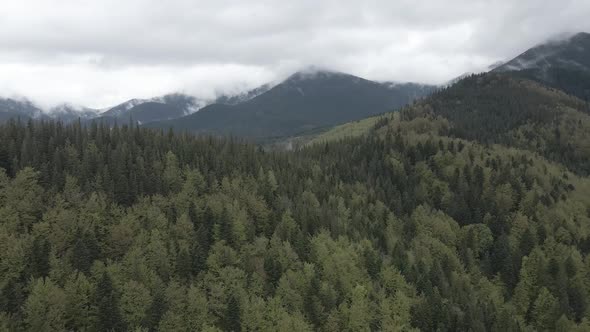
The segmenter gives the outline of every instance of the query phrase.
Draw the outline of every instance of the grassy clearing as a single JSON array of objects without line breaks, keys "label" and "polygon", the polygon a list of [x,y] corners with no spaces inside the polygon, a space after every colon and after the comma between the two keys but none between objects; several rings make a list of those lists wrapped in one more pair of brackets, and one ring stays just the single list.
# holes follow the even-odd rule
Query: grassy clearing
[{"label": "grassy clearing", "polygon": [[332,141],[336,141],[348,137],[356,137],[364,135],[371,131],[379,120],[385,118],[398,117],[397,113],[389,113],[343,124],[335,127],[325,132],[318,135],[305,144],[310,145]]}]

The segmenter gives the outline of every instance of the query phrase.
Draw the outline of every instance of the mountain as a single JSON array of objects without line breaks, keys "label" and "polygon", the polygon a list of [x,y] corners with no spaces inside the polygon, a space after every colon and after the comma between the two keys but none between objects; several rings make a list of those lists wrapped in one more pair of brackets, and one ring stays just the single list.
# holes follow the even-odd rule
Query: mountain
[{"label": "mountain", "polygon": [[26,99],[22,99],[0,98],[0,121],[5,121],[12,118],[19,118],[23,119],[36,118],[40,118],[44,115],[41,109],[34,104],[30,101]]},{"label": "mountain", "polygon": [[234,95],[230,94],[225,94],[214,100],[206,100],[180,93],[175,93],[149,99],[132,99],[113,107],[102,110],[64,103],[48,109],[42,109],[27,99],[0,99],[0,121],[12,118],[50,118],[60,120],[68,123],[79,119],[86,123],[93,120],[106,122],[110,124],[127,122],[131,119],[141,124],[157,121],[176,119],[196,112],[205,106],[214,102],[222,104],[235,105],[251,99],[269,90],[274,85],[266,84],[255,89]]},{"label": "mountain", "polygon": [[563,90],[582,99],[586,99],[590,98],[590,34],[582,32],[575,35],[569,38],[556,41],[551,41],[532,48],[508,62],[494,69],[495,72],[511,72],[522,77],[534,80],[552,87]]},{"label": "mountain", "polygon": [[566,39],[555,41],[550,41],[539,45],[528,50],[515,58],[496,68],[495,71],[515,71],[531,69],[548,69],[554,67],[566,68],[584,71],[590,71],[590,58],[588,55],[590,51],[590,34],[583,32]]},{"label": "mountain", "polygon": [[0,121],[19,117],[23,119],[34,118],[56,119],[68,123],[79,119],[84,122],[95,121],[103,121],[110,124],[117,122],[122,123],[127,122],[131,119],[139,123],[146,123],[156,121],[173,119],[185,116],[198,110],[207,104],[207,102],[188,95],[180,94],[170,94],[163,96],[150,99],[133,99],[108,109],[106,111],[95,109],[64,103],[48,109],[43,110],[32,102],[26,99],[4,99],[0,98]]},{"label": "mountain", "polygon": [[108,110],[94,120],[112,123],[116,122],[123,123],[132,120],[137,123],[142,124],[158,121],[174,119],[188,115],[197,111],[208,103],[198,98],[180,93],[176,93],[150,99],[133,99],[118,105]]},{"label": "mountain", "polygon": [[146,102],[148,102],[148,100],[142,99],[132,99],[127,101],[113,107],[102,113],[101,116],[106,117],[112,118],[116,118],[121,116],[125,114],[134,107]]},{"label": "mountain", "polygon": [[403,84],[379,83],[343,73],[321,70],[299,72],[267,91],[247,101],[237,104],[212,104],[191,115],[174,120],[151,123],[149,127],[167,128],[171,127],[177,130],[225,135],[229,134],[257,139],[288,136],[321,127],[330,126],[393,110],[409,103],[433,91],[435,87],[413,84]]},{"label": "mountain", "polygon": [[408,119],[419,118],[428,114],[446,119],[449,136],[476,141],[484,144],[500,144],[539,153],[548,159],[561,162],[575,172],[586,174],[590,174],[590,104],[575,97],[524,78],[503,73],[487,73],[469,77],[448,88],[435,93],[431,97],[403,110],[401,115]]},{"label": "mountain", "polygon": [[176,93],[172,94],[169,94],[159,97],[153,99],[151,101],[165,104],[179,111],[183,111],[183,115],[188,115],[196,112],[211,102],[204,100],[195,97],[180,93]]},{"label": "mountain", "polygon": [[389,89],[393,91],[401,93],[408,97],[410,101],[422,98],[429,95],[435,91],[439,87],[433,85],[421,84],[417,83],[397,82],[386,82],[388,81],[380,83]]},{"label": "mountain", "polygon": [[214,102],[218,104],[235,105],[245,102],[254,98],[270,90],[275,85],[268,83],[257,88],[244,92],[236,94],[224,94],[218,97]]},{"label": "mountain", "polygon": [[[402,119],[425,131],[435,129],[449,136],[478,142],[485,145],[498,144],[542,154],[547,159],[561,162],[575,172],[582,174],[590,174],[590,104],[576,97],[543,85],[537,82],[507,73],[493,73],[476,74],[465,78],[453,85],[438,91],[426,98],[403,109],[400,113],[386,114],[339,126],[308,139],[311,144],[367,135],[385,123],[398,122]],[[423,123],[423,118],[440,119],[435,126]]]},{"label": "mountain", "polygon": [[79,120],[86,121],[92,119],[98,116],[100,112],[100,110],[83,107],[65,103],[60,105],[59,105],[52,108],[46,113],[48,117],[60,120],[66,123]]},{"label": "mountain", "polygon": [[435,90],[434,86],[409,83],[385,82],[380,83],[341,73],[315,69],[297,72],[279,85],[269,83],[252,90],[236,94],[224,94],[213,100],[201,99],[181,93],[177,93],[149,99],[132,99],[105,110],[98,110],[65,103],[44,111],[29,101],[24,100],[2,99],[0,103],[0,120],[18,117],[27,118],[45,117],[70,122],[79,119],[84,122],[99,121],[110,124],[119,123],[126,123],[131,120],[140,124],[158,127],[167,127],[171,126],[180,130],[218,134],[232,134],[256,138],[292,135],[300,132],[350,121],[397,108],[429,94]]},{"label": "mountain", "polygon": [[474,73],[472,72],[466,72],[457,77],[454,78],[446,82],[441,86],[446,87],[447,87],[451,86],[468,77],[474,75]]},{"label": "mountain", "polygon": [[494,63],[490,65],[489,65],[487,69],[490,71],[494,70],[499,67],[503,66],[506,63],[503,61],[498,61]]}]

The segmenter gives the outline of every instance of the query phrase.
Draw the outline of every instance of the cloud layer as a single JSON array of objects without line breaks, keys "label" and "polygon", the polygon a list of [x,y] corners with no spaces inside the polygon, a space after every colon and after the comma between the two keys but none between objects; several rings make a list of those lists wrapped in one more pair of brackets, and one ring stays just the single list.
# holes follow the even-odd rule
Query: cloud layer
[{"label": "cloud layer", "polygon": [[505,60],[546,39],[566,33],[590,30],[590,2],[583,0],[548,1],[530,0],[423,0],[419,1],[401,0],[301,0],[288,2],[275,0],[226,0],[204,1],[170,0],[63,0],[57,1],[21,0],[4,3],[0,8],[0,96],[25,95],[46,106],[64,101],[96,107],[105,107],[134,97],[142,98],[180,90],[205,98],[211,97],[218,91],[237,90],[279,79],[302,67],[315,65],[356,74],[370,79],[440,83],[466,72],[480,70],[499,60]]}]

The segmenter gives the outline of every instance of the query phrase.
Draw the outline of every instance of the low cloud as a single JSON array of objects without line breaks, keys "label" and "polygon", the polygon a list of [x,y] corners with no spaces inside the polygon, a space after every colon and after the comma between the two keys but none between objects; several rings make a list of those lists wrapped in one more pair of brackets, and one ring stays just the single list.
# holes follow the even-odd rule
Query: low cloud
[{"label": "low cloud", "polygon": [[66,101],[102,108],[132,98],[149,97],[175,91],[183,91],[205,98],[213,96],[216,92],[248,88],[283,77],[300,68],[312,65],[344,71],[371,79],[440,83],[467,72],[483,70],[496,61],[509,59],[528,48],[549,38],[567,33],[590,30],[590,1],[575,0],[555,2],[531,0],[516,1],[452,0],[447,1],[371,0],[364,1],[306,0],[288,2],[268,0],[165,1],[71,0],[52,1],[22,0],[5,3],[0,9],[0,95],[25,95],[45,105]]}]

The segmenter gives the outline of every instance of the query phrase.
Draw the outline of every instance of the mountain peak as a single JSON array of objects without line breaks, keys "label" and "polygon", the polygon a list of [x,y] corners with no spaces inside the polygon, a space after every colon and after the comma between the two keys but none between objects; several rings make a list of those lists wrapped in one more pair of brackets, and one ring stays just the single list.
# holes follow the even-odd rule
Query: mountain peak
[{"label": "mountain peak", "polygon": [[337,77],[354,77],[354,76],[340,72],[320,67],[316,66],[310,66],[296,72],[290,76],[285,80],[286,82],[293,81],[299,81],[310,80],[323,79]]},{"label": "mountain peak", "polygon": [[570,43],[577,45],[584,45],[587,47],[590,43],[590,33],[585,32],[581,32],[572,36],[569,40]]},{"label": "mountain peak", "polygon": [[83,114],[98,114],[99,110],[89,108],[82,106],[69,103],[61,103],[49,109],[46,113],[55,115],[59,114],[72,113],[74,114],[76,113]]},{"label": "mountain peak", "polygon": [[586,32],[580,32],[576,34],[571,38],[574,39],[574,38],[577,39],[584,38],[582,39],[590,38],[590,33]]}]

